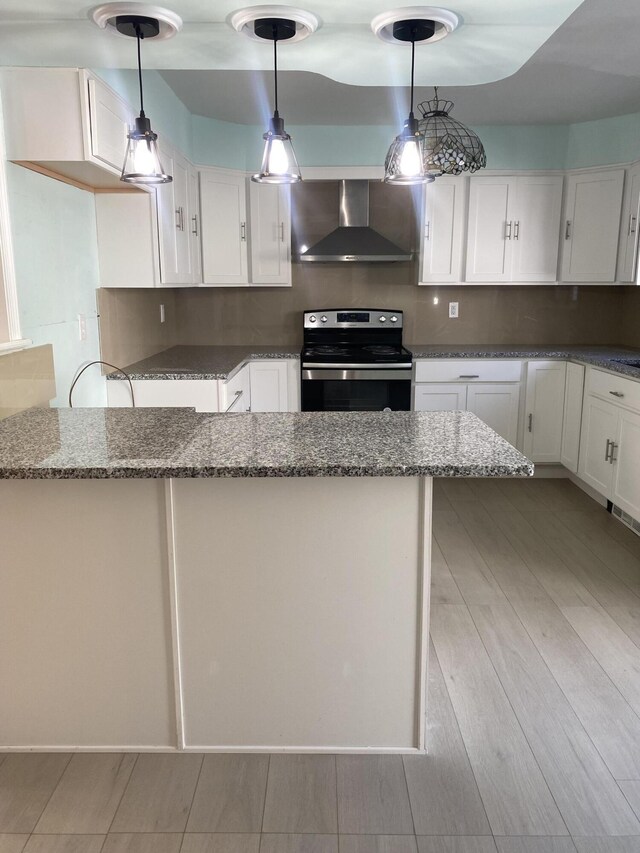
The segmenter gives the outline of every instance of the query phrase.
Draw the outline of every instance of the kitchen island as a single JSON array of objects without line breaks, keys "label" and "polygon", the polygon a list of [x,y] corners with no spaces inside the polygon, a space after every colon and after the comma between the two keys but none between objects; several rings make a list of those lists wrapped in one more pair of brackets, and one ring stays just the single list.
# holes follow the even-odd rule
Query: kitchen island
[{"label": "kitchen island", "polygon": [[432,477],[531,476],[533,465],[471,413],[305,413],[218,415],[183,409],[34,409],[0,422],[0,538],[3,554],[0,605],[0,678],[5,687],[0,713],[0,748],[158,750],[424,751],[425,742],[427,646],[429,606]]}]

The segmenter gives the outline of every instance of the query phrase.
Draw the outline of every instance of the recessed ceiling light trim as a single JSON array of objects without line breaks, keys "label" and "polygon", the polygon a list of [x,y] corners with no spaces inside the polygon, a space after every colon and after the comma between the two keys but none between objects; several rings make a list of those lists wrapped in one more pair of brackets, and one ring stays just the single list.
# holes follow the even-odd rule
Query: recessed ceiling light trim
[{"label": "recessed ceiling light trim", "polygon": [[406,19],[419,19],[433,21],[435,25],[433,34],[425,42],[432,43],[444,39],[460,25],[460,17],[452,11],[438,7],[422,6],[405,7],[382,13],[374,18],[371,23],[371,27],[375,35],[386,43],[397,44],[406,44],[405,40],[398,38],[394,31],[394,25]]},{"label": "recessed ceiling light trim", "polygon": [[105,3],[90,10],[90,17],[98,27],[121,37],[129,37],[124,33],[117,30],[116,19],[123,16],[133,15],[151,18],[157,20],[159,26],[157,36],[145,36],[145,40],[164,40],[174,37],[182,28],[183,22],[180,16],[168,9],[150,4],[126,2],[118,3]]},{"label": "recessed ceiling light trim", "polygon": [[227,17],[227,23],[237,31],[256,41],[263,42],[263,38],[256,33],[254,25],[257,20],[271,18],[286,19],[296,22],[296,34],[289,39],[289,43],[299,42],[307,38],[315,32],[320,25],[320,19],[313,13],[294,7],[275,5],[265,5],[263,6],[254,6],[235,11]]}]

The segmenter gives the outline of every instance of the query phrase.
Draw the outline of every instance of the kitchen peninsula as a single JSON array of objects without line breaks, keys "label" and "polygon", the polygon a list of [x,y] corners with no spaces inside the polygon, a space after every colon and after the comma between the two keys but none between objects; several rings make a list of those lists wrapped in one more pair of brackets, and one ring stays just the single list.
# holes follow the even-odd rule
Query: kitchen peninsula
[{"label": "kitchen peninsula", "polygon": [[530,477],[533,464],[469,412],[213,414],[184,409],[115,409],[31,409],[0,423],[0,538],[3,543],[3,587],[0,599],[0,678],[6,687],[0,715],[0,748],[156,750],[422,751],[425,747],[426,679],[429,602],[432,477]]}]

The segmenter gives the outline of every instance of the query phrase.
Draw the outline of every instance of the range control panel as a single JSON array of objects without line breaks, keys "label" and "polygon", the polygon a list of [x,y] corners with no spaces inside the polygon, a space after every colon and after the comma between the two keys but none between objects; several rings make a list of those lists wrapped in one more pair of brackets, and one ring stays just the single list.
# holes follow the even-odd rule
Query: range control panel
[{"label": "range control panel", "polygon": [[398,310],[370,309],[331,309],[304,312],[304,329],[325,328],[339,329],[344,328],[361,329],[384,328],[396,328],[401,329],[403,324],[403,312]]}]

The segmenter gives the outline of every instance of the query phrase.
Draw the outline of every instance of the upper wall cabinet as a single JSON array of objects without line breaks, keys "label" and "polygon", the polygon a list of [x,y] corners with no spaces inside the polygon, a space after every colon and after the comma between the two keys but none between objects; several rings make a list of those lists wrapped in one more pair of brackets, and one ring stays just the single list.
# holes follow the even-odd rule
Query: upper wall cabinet
[{"label": "upper wall cabinet", "polygon": [[168,285],[186,285],[199,283],[200,275],[200,266],[193,248],[192,234],[194,217],[196,222],[199,214],[197,207],[198,197],[190,189],[190,172],[192,168],[184,156],[169,146],[164,140],[159,143],[160,158],[164,169],[173,176],[172,182],[158,186],[156,190],[158,206],[158,223],[159,229],[161,282]]},{"label": "upper wall cabinet", "polygon": [[97,77],[84,70],[60,68],[4,69],[1,74],[7,156],[9,160],[36,164],[55,173],[97,188],[120,187],[119,178],[125,154],[128,129],[134,118],[131,107]]},{"label": "upper wall cabinet", "polygon": [[625,191],[623,203],[623,210],[620,234],[620,242],[618,260],[618,269],[617,280],[621,282],[636,283],[638,271],[638,243],[640,208],[640,164],[637,164],[628,170],[625,183]]},{"label": "upper wall cabinet", "polygon": [[466,268],[466,282],[552,282],[557,280],[559,236],[562,201],[563,177],[558,175],[541,176],[473,176],[470,181]]},{"label": "upper wall cabinet", "polygon": [[461,280],[467,182],[464,178],[442,176],[426,187],[420,271],[420,284],[443,283],[456,283]]},{"label": "upper wall cabinet", "polygon": [[243,174],[214,169],[201,169],[200,174],[200,190],[203,272],[204,285],[221,287],[242,285],[279,286],[291,284],[291,222],[289,188],[250,183],[247,191],[247,179]]},{"label": "upper wall cabinet", "polygon": [[566,282],[614,282],[616,278],[616,269],[619,241],[619,234],[625,173],[623,169],[615,169],[572,174],[568,177],[565,212],[564,240],[562,268],[562,280]]}]

